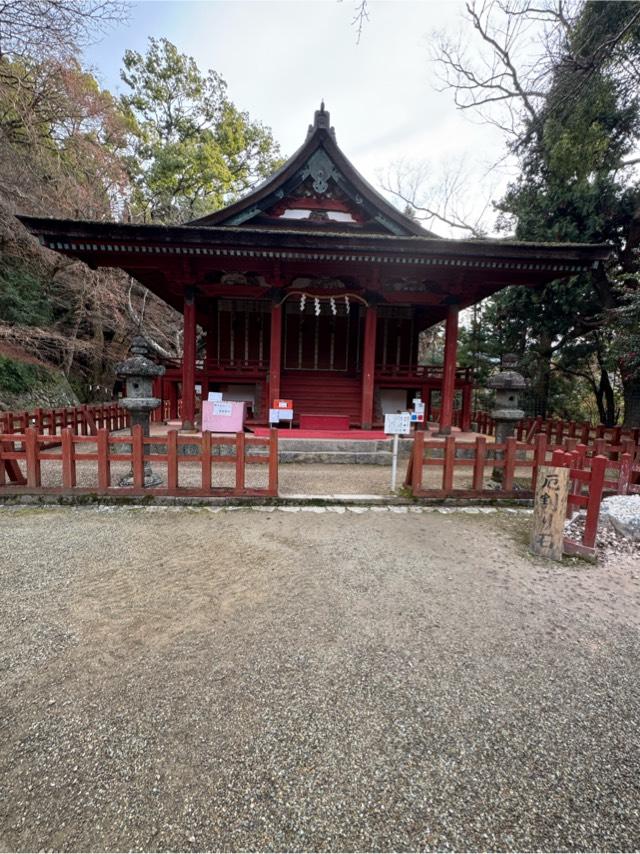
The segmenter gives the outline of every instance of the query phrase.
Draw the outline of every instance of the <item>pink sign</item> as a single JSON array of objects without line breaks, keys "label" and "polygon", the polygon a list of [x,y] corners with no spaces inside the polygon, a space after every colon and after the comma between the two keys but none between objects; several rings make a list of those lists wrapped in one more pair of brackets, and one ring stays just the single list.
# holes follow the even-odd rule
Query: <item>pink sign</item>
[{"label": "pink sign", "polygon": [[204,401],[202,405],[202,431],[233,433],[243,431],[245,415],[245,401]]}]

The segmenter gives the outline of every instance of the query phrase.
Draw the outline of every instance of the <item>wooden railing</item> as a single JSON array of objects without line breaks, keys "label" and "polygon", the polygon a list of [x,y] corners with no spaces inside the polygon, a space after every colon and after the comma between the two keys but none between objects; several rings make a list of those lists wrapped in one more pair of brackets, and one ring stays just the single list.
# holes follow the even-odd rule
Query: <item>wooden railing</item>
[{"label": "wooden railing", "polygon": [[[571,519],[575,512],[583,508],[586,512],[584,530],[580,543],[565,536],[563,549],[565,553],[591,557],[595,556],[595,547],[601,503],[605,487],[608,462],[607,457],[600,455],[593,456],[588,467],[583,466],[585,458],[579,451],[569,452],[558,450],[553,452],[552,466],[569,468],[570,487],[567,505],[567,518]],[[584,493],[585,486],[588,491]]]},{"label": "wooden railing", "polygon": [[[512,436],[503,443],[488,442],[485,436],[479,436],[473,441],[461,441],[452,435],[443,440],[427,440],[424,433],[416,433],[404,485],[418,498],[519,498],[530,499],[534,496],[539,466],[547,464],[570,467],[570,486],[568,517],[580,508],[586,511],[585,525],[581,543],[565,539],[565,553],[593,557],[601,501],[604,494],[619,494],[640,493],[640,448],[629,438],[614,445],[603,438],[595,439],[591,445],[579,444],[575,438],[565,439],[562,449],[557,447],[542,433],[537,434],[532,442],[523,442]],[[468,475],[464,484],[459,482],[461,473]]]},{"label": "wooden railing", "polygon": [[[434,380],[441,381],[443,376],[443,366],[435,365],[384,364],[378,363],[375,367],[375,379],[381,379],[404,378],[408,379],[425,380]],[[471,382],[473,378],[472,369],[470,368],[460,367],[456,369],[456,379],[466,382]]]},{"label": "wooden railing", "polygon": [[[210,496],[276,496],[278,492],[278,442],[276,430],[271,430],[268,437],[260,438],[239,433],[233,436],[183,435],[171,430],[166,436],[144,437],[141,425],[134,425],[130,436],[114,435],[104,428],[98,429],[95,437],[74,434],[70,428],[62,429],[60,447],[54,450],[46,448],[50,436],[40,434],[32,427],[23,432],[0,435],[0,494],[60,494]],[[255,465],[267,465],[266,485],[262,486],[247,484],[247,468]],[[132,484],[124,486],[115,485],[112,466],[127,462],[132,474]],[[212,474],[226,464],[233,465],[233,483],[225,486],[214,486]],[[158,486],[145,486],[145,464],[149,464],[156,474],[160,473],[166,483]],[[185,453],[185,446],[196,446],[197,453]],[[120,466],[120,478],[128,473]],[[266,453],[255,453],[265,448]],[[43,463],[47,470],[43,475]]]},{"label": "wooden railing", "polygon": [[593,425],[589,422],[566,421],[561,419],[544,419],[539,417],[522,419],[518,424],[517,431],[517,438],[530,441],[532,437],[539,433],[544,433],[549,441],[560,447],[565,439],[574,439],[581,444],[588,445],[597,439],[602,439],[612,444],[619,444],[625,440],[632,440],[637,446],[640,442],[640,428],[630,429],[619,427],[607,427],[603,425]]},{"label": "wooden railing", "polygon": [[[546,460],[548,445],[544,436],[537,437],[535,444],[520,443],[513,436],[504,443],[488,442],[485,436],[478,436],[474,441],[459,441],[454,435],[446,437],[444,441],[436,439],[427,440],[424,433],[416,433],[404,485],[410,488],[415,497],[434,498],[456,497],[461,498],[514,497],[531,498],[535,489],[535,468]],[[487,466],[500,472],[500,486],[488,486]],[[455,473],[465,469],[470,477],[470,483],[460,486],[455,485]],[[434,471],[438,482],[429,484],[425,482],[425,469]],[[516,468],[518,469],[519,483],[515,484]],[[522,483],[523,477],[528,482]]]},{"label": "wooden railing", "polygon": [[70,407],[63,407],[50,409],[42,408],[12,412],[0,412],[0,430],[4,433],[19,433],[33,427],[39,435],[59,436],[62,430],[68,428],[76,435],[96,435],[98,429],[103,428],[112,431],[126,428],[130,422],[128,412],[116,402],[111,403],[89,404]]}]

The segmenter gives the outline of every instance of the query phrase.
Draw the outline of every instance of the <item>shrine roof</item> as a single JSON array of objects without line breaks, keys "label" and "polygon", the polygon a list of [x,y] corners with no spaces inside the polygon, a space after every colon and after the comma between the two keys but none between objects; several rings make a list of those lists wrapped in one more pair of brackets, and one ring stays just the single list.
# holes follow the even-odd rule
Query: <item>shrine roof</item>
[{"label": "shrine roof", "polygon": [[72,255],[83,255],[93,252],[143,251],[190,255],[229,254],[258,256],[265,251],[269,257],[287,257],[288,252],[295,253],[292,257],[317,251],[325,257],[348,260],[377,261],[386,256],[404,264],[417,263],[426,256],[449,258],[490,260],[497,263],[535,261],[551,265],[587,267],[607,259],[612,251],[608,244],[552,243],[527,242],[510,239],[454,239],[423,235],[395,235],[375,233],[328,231],[239,226],[194,224],[181,225],[135,224],[26,216],[22,215],[17,218],[49,248]]},{"label": "shrine roof", "polygon": [[337,224],[343,225],[345,232],[372,232],[399,236],[416,235],[436,236],[410,217],[402,213],[379,193],[357,170],[338,146],[335,131],[330,122],[330,116],[322,103],[309,128],[305,142],[278,170],[242,199],[224,208],[188,223],[193,226],[212,225],[265,225],[278,228],[296,228],[333,231]]}]

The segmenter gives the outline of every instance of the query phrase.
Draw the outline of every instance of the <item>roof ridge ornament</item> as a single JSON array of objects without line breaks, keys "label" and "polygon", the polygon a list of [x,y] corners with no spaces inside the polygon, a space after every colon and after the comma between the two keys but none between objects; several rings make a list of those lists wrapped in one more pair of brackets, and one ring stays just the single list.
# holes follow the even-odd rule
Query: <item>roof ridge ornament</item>
[{"label": "roof ridge ornament", "polygon": [[321,101],[320,109],[315,111],[314,116],[314,121],[313,125],[309,125],[307,138],[311,136],[316,130],[322,129],[328,131],[334,140],[335,142],[336,138],[335,129],[330,124],[330,113],[325,108],[325,103],[323,98]]}]

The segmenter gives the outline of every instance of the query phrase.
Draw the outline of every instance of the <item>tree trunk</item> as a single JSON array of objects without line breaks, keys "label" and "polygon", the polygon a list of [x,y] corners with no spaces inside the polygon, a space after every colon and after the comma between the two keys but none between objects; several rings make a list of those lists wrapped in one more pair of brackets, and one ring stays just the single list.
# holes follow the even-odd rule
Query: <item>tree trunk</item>
[{"label": "tree trunk", "polygon": [[545,338],[536,349],[538,357],[531,387],[533,398],[533,415],[546,418],[548,409],[550,385],[552,351],[551,342]]},{"label": "tree trunk", "polygon": [[610,381],[609,374],[605,368],[601,368],[600,382],[596,393],[596,397],[600,422],[609,428],[615,426],[617,418],[614,391]]},{"label": "tree trunk", "polygon": [[636,375],[628,376],[623,375],[622,379],[623,383],[624,399],[624,417],[623,426],[627,428],[635,428],[640,427],[640,376]]}]

